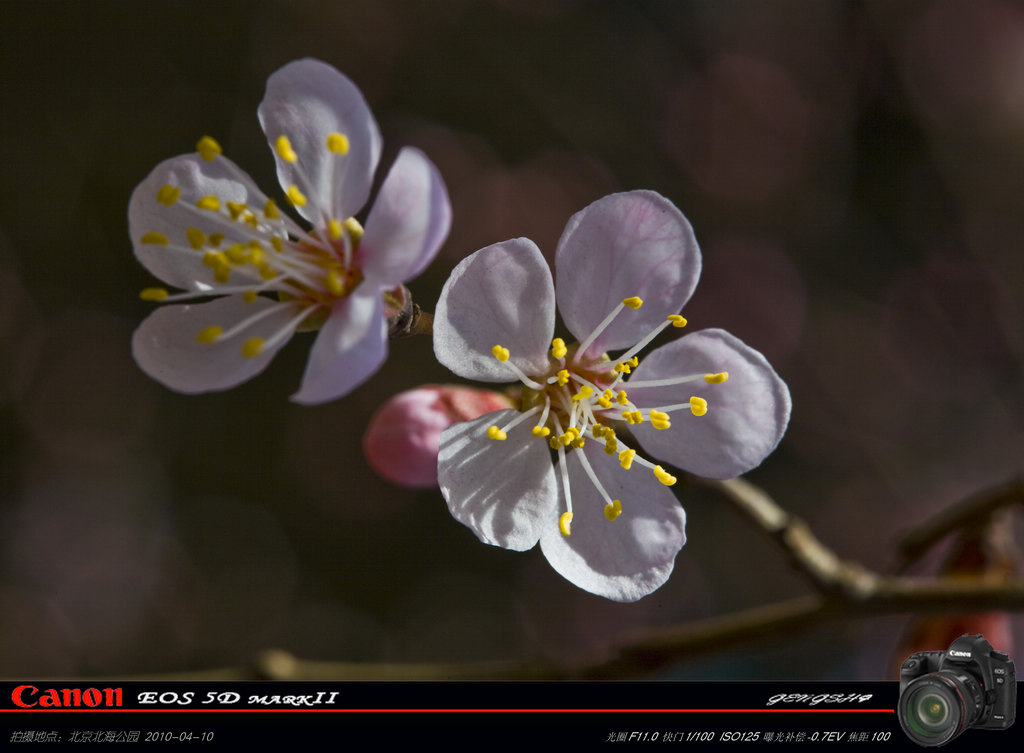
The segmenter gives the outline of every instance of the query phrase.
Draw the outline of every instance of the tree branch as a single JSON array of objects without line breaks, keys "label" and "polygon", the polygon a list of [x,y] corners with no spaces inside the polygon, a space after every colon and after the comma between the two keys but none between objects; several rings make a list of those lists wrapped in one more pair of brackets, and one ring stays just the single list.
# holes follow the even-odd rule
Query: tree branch
[{"label": "tree branch", "polygon": [[[807,578],[814,590],[812,594],[669,628],[650,629],[630,635],[611,660],[575,668],[544,662],[502,662],[433,664],[345,663],[300,660],[283,651],[266,651],[249,667],[150,679],[234,680],[407,681],[499,680],[504,681],[583,679],[589,680],[626,679],[647,676],[675,661],[800,632],[833,620],[908,613],[963,613],[993,611],[1024,611],[1024,579],[999,575],[920,577],[878,574],[855,562],[842,560],[815,537],[806,523],[782,509],[765,491],[741,478],[719,481],[693,477],[690,481],[723,497],[776,544],[795,569]],[[1016,480],[972,496],[907,535],[900,547],[905,556],[918,556],[940,539],[961,528],[976,525],[1009,505],[1024,501],[1024,480]]]}]

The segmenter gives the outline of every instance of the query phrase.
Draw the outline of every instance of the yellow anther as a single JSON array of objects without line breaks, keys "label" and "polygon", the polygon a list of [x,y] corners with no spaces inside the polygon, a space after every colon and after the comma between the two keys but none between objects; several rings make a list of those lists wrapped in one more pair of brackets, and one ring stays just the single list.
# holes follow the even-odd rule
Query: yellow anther
[{"label": "yellow anther", "polygon": [[582,449],[585,444],[585,437],[580,436],[572,442],[572,446],[577,449]]},{"label": "yellow anther", "polygon": [[213,247],[218,247],[223,241],[225,237],[223,233],[211,233],[208,239],[209,244]]},{"label": "yellow anther", "polygon": [[230,266],[226,265],[221,267],[216,267],[214,270],[214,278],[216,282],[223,284],[229,282],[231,274],[231,270]]},{"label": "yellow anther", "polygon": [[248,290],[243,295],[243,300],[247,303],[251,303],[255,301],[258,296],[257,291],[253,290]]},{"label": "yellow anther", "polygon": [[342,296],[345,290],[343,277],[335,270],[330,270],[325,277],[325,283],[329,292],[336,296]]},{"label": "yellow anther", "polygon": [[248,258],[247,250],[241,243],[235,243],[230,246],[224,253],[229,261],[235,264],[241,264],[246,262]]},{"label": "yellow anther", "polygon": [[702,398],[694,396],[689,399],[691,411],[695,416],[702,416],[706,414],[708,409],[708,405],[706,400]]},{"label": "yellow anther", "polygon": [[283,252],[283,243],[282,239],[278,236],[271,237],[271,245],[275,251],[279,252]]},{"label": "yellow anther", "polygon": [[269,220],[277,220],[282,218],[274,199],[268,199],[263,208],[263,215]]},{"label": "yellow anther", "polygon": [[220,208],[220,202],[217,196],[209,195],[198,200],[196,206],[200,209],[212,211],[218,211]]},{"label": "yellow anther", "polygon": [[631,373],[631,366],[626,362],[622,362],[624,363],[619,363],[614,366],[613,369],[615,372],[627,374]]},{"label": "yellow anther", "polygon": [[264,265],[264,259],[265,251],[258,241],[252,240],[249,244],[249,262],[259,267]]},{"label": "yellow anther", "polygon": [[630,449],[621,451],[618,456],[620,464],[623,469],[628,470],[631,466],[637,451]]},{"label": "yellow anther", "polygon": [[548,427],[540,426],[534,426],[532,430],[533,436],[538,437],[548,437],[551,432]]},{"label": "yellow anther", "polygon": [[209,136],[204,136],[198,142],[196,146],[196,150],[204,160],[209,162],[222,153],[222,149],[218,142]]},{"label": "yellow anther", "polygon": [[161,245],[167,245],[169,241],[167,237],[163,234],[155,231],[151,231],[146,233],[141,237],[140,242],[144,244]]},{"label": "yellow anther", "polygon": [[651,410],[649,416],[655,429],[659,429],[661,430],[670,428],[671,425],[669,415],[661,411]]},{"label": "yellow anther", "polygon": [[169,296],[169,292],[163,288],[151,287],[143,289],[140,293],[140,299],[148,301],[160,301],[164,300]]},{"label": "yellow anther", "polygon": [[634,368],[635,368],[639,365],[639,361],[637,356],[633,357],[624,363],[627,363]]},{"label": "yellow anther", "polygon": [[564,358],[567,353],[567,348],[563,338],[555,338],[552,342],[552,355],[556,358]]},{"label": "yellow anther", "polygon": [[626,391],[622,390],[616,396],[616,402],[621,405],[626,406],[629,402],[628,397]]},{"label": "yellow anther", "polygon": [[228,259],[224,252],[214,251],[207,251],[203,257],[203,264],[206,266],[214,269],[228,265]]},{"label": "yellow anther", "polygon": [[338,240],[342,238],[343,232],[343,223],[336,219],[330,219],[328,225],[328,231],[329,237],[333,240]]},{"label": "yellow anther", "polygon": [[704,378],[707,383],[712,384],[721,384],[728,380],[729,376],[728,372],[721,372],[716,374],[706,374]]},{"label": "yellow anther", "polygon": [[667,486],[671,486],[675,484],[677,480],[677,478],[666,471],[659,465],[653,469],[654,476],[663,484]]},{"label": "yellow anther", "polygon": [[495,425],[491,425],[487,430],[487,434],[488,438],[495,440],[502,441],[507,438],[507,434]]},{"label": "yellow anther", "polygon": [[262,262],[257,268],[261,278],[264,280],[270,280],[277,276],[278,272],[272,268],[265,262]]},{"label": "yellow anther", "polygon": [[569,537],[571,533],[571,523],[573,516],[573,512],[565,512],[560,517],[558,526],[561,533],[564,537]]},{"label": "yellow anther", "polygon": [[197,340],[202,343],[210,344],[216,342],[219,337],[223,334],[223,328],[216,325],[211,325],[200,331],[197,335]]},{"label": "yellow anther", "polygon": [[348,153],[350,145],[348,137],[342,133],[332,132],[327,136],[326,143],[328,150],[335,154],[344,155]]},{"label": "yellow anther", "polygon": [[644,419],[640,410],[633,411],[624,411],[622,415],[622,419],[627,421],[630,424],[638,424],[643,423]]},{"label": "yellow anther", "polygon": [[548,440],[549,441],[549,445],[552,450],[558,450],[562,445],[557,436],[550,436]]},{"label": "yellow anther", "polygon": [[606,505],[604,509],[605,517],[610,521],[614,521],[622,512],[622,508],[620,500],[612,500],[612,503]]},{"label": "yellow anther", "polygon": [[687,320],[679,314],[673,314],[675,315],[670,315],[666,318],[672,322],[672,326],[676,328],[681,328],[687,326]]},{"label": "yellow anther", "polygon": [[180,196],[181,192],[179,188],[173,185],[167,184],[160,188],[157,194],[157,201],[166,206],[171,206],[177,201]]},{"label": "yellow anther", "polygon": [[275,140],[275,151],[280,158],[287,162],[292,163],[297,162],[298,156],[292,148],[290,141],[287,136],[282,134]]},{"label": "yellow anther", "polygon": [[497,360],[502,363],[507,362],[510,356],[510,351],[506,348],[496,344],[492,349],[492,353]]},{"label": "yellow anther", "polygon": [[251,358],[259,355],[262,351],[265,341],[263,338],[255,337],[246,340],[242,347],[242,352],[243,356]]},{"label": "yellow anther", "polygon": [[572,396],[572,400],[575,401],[583,400],[589,398],[593,392],[593,390],[590,386],[586,385],[582,385],[580,389],[577,393]]},{"label": "yellow anther", "polygon": [[558,437],[558,438],[562,445],[567,447],[577,441],[580,437],[580,431],[575,427],[570,427],[566,432]]},{"label": "yellow anther", "polygon": [[233,220],[237,220],[247,208],[246,204],[238,202],[228,201],[227,200],[226,205]]},{"label": "yellow anther", "polygon": [[358,245],[364,233],[364,229],[360,223],[353,217],[348,217],[343,223],[349,237],[354,245]]},{"label": "yellow anther", "polygon": [[299,189],[296,185],[292,184],[288,189],[286,194],[289,201],[296,207],[304,207],[307,203],[307,199],[303,193]]},{"label": "yellow anther", "polygon": [[202,248],[207,243],[207,237],[205,233],[196,227],[190,227],[186,229],[186,236],[191,247],[197,250]]},{"label": "yellow anther", "polygon": [[570,376],[568,370],[563,369],[556,372],[557,381],[558,386],[564,386],[568,383]]},{"label": "yellow anther", "polygon": [[604,448],[604,452],[610,456],[616,455],[617,449],[617,440],[613,437],[606,440]]},{"label": "yellow anther", "polygon": [[640,308],[643,304],[643,300],[636,296],[635,296],[624,299],[622,302],[625,306],[631,309],[635,310]]}]

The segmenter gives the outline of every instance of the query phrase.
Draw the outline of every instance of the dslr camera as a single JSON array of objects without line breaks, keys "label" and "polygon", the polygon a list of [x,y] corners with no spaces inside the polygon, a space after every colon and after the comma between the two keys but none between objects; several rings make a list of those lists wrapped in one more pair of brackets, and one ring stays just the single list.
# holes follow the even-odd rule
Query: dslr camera
[{"label": "dslr camera", "polygon": [[913,740],[923,746],[940,746],[955,738],[968,728],[991,729],[1007,729],[1014,723],[1016,704],[1016,682],[1014,665],[1007,654],[993,649],[990,643],[981,635],[963,635],[952,643],[948,650],[915,653],[906,659],[901,667],[898,718],[905,733]]}]

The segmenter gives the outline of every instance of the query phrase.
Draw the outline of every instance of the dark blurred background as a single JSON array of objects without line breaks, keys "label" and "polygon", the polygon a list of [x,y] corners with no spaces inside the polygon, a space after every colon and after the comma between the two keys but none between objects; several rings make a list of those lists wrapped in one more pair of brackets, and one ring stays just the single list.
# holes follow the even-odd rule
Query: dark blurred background
[{"label": "dark blurred background", "polygon": [[[821,2],[554,0],[64,2],[0,0],[0,663],[0,676],[179,672],[241,664],[263,649],[281,648],[307,659],[414,662],[546,658],[578,663],[600,658],[631,630],[713,616],[806,592],[774,547],[720,501],[695,493],[685,497],[689,538],[668,585],[635,605],[612,604],[563,582],[537,551],[519,555],[483,545],[449,515],[439,493],[403,491],[375,477],[361,456],[361,436],[374,407],[399,390],[453,378],[433,360],[428,337],[396,342],[384,370],[348,398],[315,409],[292,404],[312,336],[297,336],[264,374],[230,392],[190,397],[170,393],[140,372],[129,354],[130,333],[152,308],[137,293],[155,282],[134,258],[126,229],[127,198],[152,167],[209,134],[272,195],[278,194],[271,155],[255,116],[267,75],[289,60],[312,55],[333,64],[361,86],[385,134],[385,168],[403,144],[419,145],[439,165],[451,193],[455,226],[438,260],[410,287],[429,311],[454,263],[480,246],[526,234],[551,254],[569,215],[608,192],[647,187],[672,199],[691,218],[705,255],[705,273],[686,314],[693,328],[724,326],[766,354],[791,387],[795,413],[782,445],[750,478],[807,521],[836,554],[882,570],[893,567],[899,535],[973,491],[1024,471],[1024,263],[1024,10],[1008,0]],[[686,679],[889,679],[906,617],[852,621],[674,666],[657,676]],[[1017,645],[1024,645],[1024,620],[1014,617]]]}]

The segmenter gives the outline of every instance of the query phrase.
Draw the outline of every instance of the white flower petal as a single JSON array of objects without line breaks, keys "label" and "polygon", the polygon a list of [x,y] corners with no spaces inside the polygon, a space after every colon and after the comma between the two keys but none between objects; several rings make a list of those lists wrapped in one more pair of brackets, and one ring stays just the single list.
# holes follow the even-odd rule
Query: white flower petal
[{"label": "white flower petal", "polygon": [[[194,249],[188,236],[189,227],[208,235],[221,232],[226,237],[220,247],[226,247],[235,242],[247,243],[253,236],[252,229],[232,221],[225,208],[220,212],[198,209],[195,204],[204,197],[216,195],[223,207],[229,201],[261,208],[267,199],[251,179],[239,168],[222,156],[209,162],[194,153],[171,158],[158,165],[135,189],[129,202],[129,231],[136,257],[153,274],[167,284],[190,291],[204,291],[216,287],[212,269],[203,265],[203,251]],[[157,200],[158,193],[166,186],[173,186],[181,193],[170,207]],[[167,241],[166,245],[142,241],[150,233],[161,234]],[[249,274],[257,284],[260,279],[256,273],[239,270],[238,275]]]},{"label": "white flower petal", "polygon": [[[313,59],[303,59],[287,64],[269,77],[264,98],[258,109],[260,122],[275,155],[279,180],[284,190],[295,184],[310,202],[296,210],[315,225],[323,227],[317,208],[322,208],[335,219],[344,220],[359,211],[366,203],[380,155],[381,139],[377,125],[362,94],[352,81],[331,66]],[[328,137],[335,132],[347,138],[349,146],[347,154],[335,154],[327,148]],[[284,160],[274,147],[281,135],[286,136],[298,158],[294,163]],[[300,176],[297,167],[306,175],[308,182]]]},{"label": "white flower petal", "polygon": [[672,314],[678,313],[694,291],[701,269],[701,256],[690,223],[670,201],[652,191],[633,191],[605,196],[571,217],[559,242],[555,258],[558,308],[566,325],[581,343],[605,317],[625,298],[638,296],[645,302],[640,309],[624,311],[598,338],[589,350],[593,353],[622,350],[632,346]]},{"label": "white flower petal", "polygon": [[575,585],[589,592],[620,602],[636,601],[660,587],[672,573],[676,555],[685,543],[685,512],[672,492],[645,469],[635,465],[627,472],[596,443],[588,443],[583,449],[592,468],[611,498],[620,500],[622,512],[616,519],[609,521],[604,514],[606,503],[582,467],[577,449],[567,453],[573,509],[570,537],[563,536],[558,527],[559,514],[565,509],[563,500],[544,522],[540,537],[542,551],[554,569]]},{"label": "white flower petal", "polygon": [[[198,304],[160,306],[142,322],[133,335],[132,348],[136,363],[150,376],[176,392],[191,394],[228,389],[247,380],[264,370],[274,355],[291,336],[285,337],[253,358],[243,355],[242,346],[250,338],[268,339],[288,326],[298,312],[295,306],[260,297],[249,303],[240,296],[228,296]],[[253,322],[237,335],[209,343],[200,342],[196,336],[209,326],[220,326],[226,332],[236,325],[271,309],[275,311]]]},{"label": "white flower petal", "polygon": [[517,379],[514,373],[492,355],[492,348],[497,344],[511,351],[510,361],[528,375],[545,374],[549,368],[548,350],[553,335],[555,308],[555,295],[549,267],[535,244],[525,237],[495,244],[475,252],[457,265],[445,285],[436,306],[433,332],[435,353],[440,362],[460,376],[487,382],[511,382]]},{"label": "white flower petal", "polygon": [[401,150],[373,204],[359,248],[362,269],[366,279],[379,281],[383,287],[392,287],[416,277],[434,258],[448,234],[451,221],[451,210],[445,185],[437,169],[423,153],[414,148],[405,147]]},{"label": "white flower petal", "polygon": [[706,415],[695,416],[685,409],[671,414],[672,427],[658,431],[647,422],[630,427],[643,448],[652,455],[697,475],[712,478],[730,478],[746,472],[760,464],[776,447],[787,427],[791,409],[791,400],[788,388],[763,355],[724,330],[710,329],[692,333],[652,351],[633,372],[630,381],[665,379],[695,374],[729,372],[728,380],[720,384],[709,384],[703,379],[673,386],[631,389],[628,381],[624,386],[633,402],[644,409],[688,402],[691,396],[705,398],[708,406]]},{"label": "white flower petal", "polygon": [[513,410],[503,410],[486,414],[473,420],[452,425],[442,433],[438,463],[438,482],[452,515],[471,529],[483,542],[510,550],[523,551],[532,548],[539,538],[541,529],[553,516],[558,494],[547,441],[532,436],[530,420],[525,421],[509,431],[505,440],[492,440],[487,437],[487,429],[492,425],[503,426],[519,414]]},{"label": "white flower petal", "polygon": [[387,351],[386,321],[384,317],[382,300],[377,288],[363,284],[349,296],[336,302],[331,314],[319,332],[311,352],[300,390],[292,397],[294,401],[305,404],[316,404],[339,398],[348,393],[375,373],[386,359]]}]

